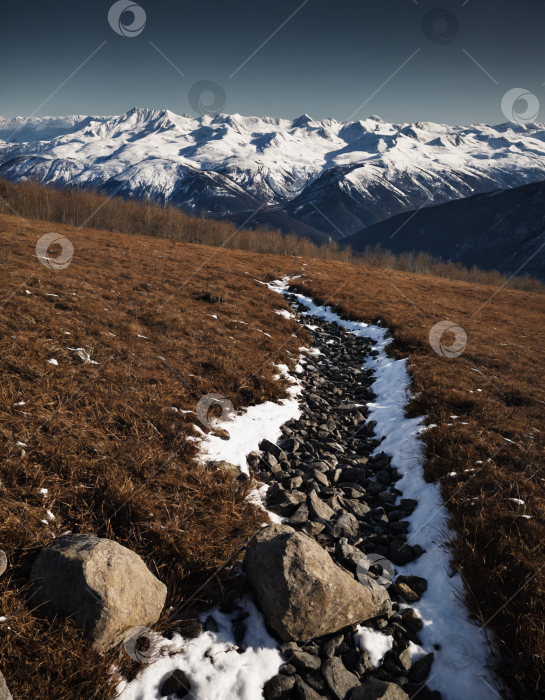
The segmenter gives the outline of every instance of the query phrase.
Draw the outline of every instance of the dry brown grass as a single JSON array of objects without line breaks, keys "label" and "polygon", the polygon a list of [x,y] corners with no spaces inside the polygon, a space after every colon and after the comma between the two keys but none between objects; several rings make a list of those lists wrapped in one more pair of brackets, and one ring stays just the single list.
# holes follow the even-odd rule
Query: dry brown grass
[{"label": "dry brown grass", "polygon": [[[167,609],[187,599],[259,525],[263,516],[244,500],[245,491],[229,480],[199,469],[195,462],[193,415],[172,413],[170,406],[193,410],[200,395],[213,391],[228,397],[238,407],[283,396],[283,384],[274,380],[272,361],[292,362],[305,338],[294,323],[274,313],[286,304],[254,280],[306,273],[298,286],[307,293],[332,304],[350,317],[387,324],[394,334],[392,353],[408,359],[416,388],[409,414],[425,414],[440,427],[425,432],[428,480],[440,479],[458,537],[453,544],[453,561],[467,583],[469,608],[483,623],[491,617],[503,657],[501,672],[519,698],[543,698],[545,578],[542,571],[516,593],[544,562],[544,390],[543,385],[545,312],[540,295],[503,290],[471,320],[470,316],[496,292],[491,287],[347,264],[226,250],[217,253],[210,247],[55,225],[75,245],[75,261],[63,272],[50,272],[33,257],[36,240],[53,227],[30,220],[31,230],[16,217],[0,215],[1,304],[14,292],[1,311],[2,377],[0,392],[2,463],[1,540],[11,565],[0,581],[1,614],[14,613],[0,628],[2,664],[16,700],[30,697],[63,698],[110,697],[103,685],[115,656],[97,658],[68,622],[45,623],[25,606],[30,566],[40,548],[51,541],[51,533],[93,531],[157,470],[181,444],[182,450],[138,492],[101,533],[134,549],[169,587]],[[433,353],[427,339],[431,326],[448,317],[466,329],[469,341],[465,353],[454,361]],[[237,591],[240,584],[223,571],[183,614],[187,617]],[[491,457],[492,461],[458,492],[465,480],[444,478],[451,470],[460,474]],[[66,347],[85,347],[100,365],[83,365]],[[197,298],[206,291],[223,297],[227,304],[211,306]],[[18,440],[28,443],[25,456],[13,451]],[[160,310],[161,303],[190,277],[186,285]],[[190,387],[158,359],[161,354]],[[511,496],[526,501],[522,509],[508,500]],[[54,512],[57,520],[47,522],[46,507]],[[136,671],[124,658],[123,672]],[[58,368],[46,363],[51,356],[59,360]],[[48,488],[46,500],[37,491]],[[520,519],[521,510],[533,519]]]},{"label": "dry brown grass", "polygon": [[24,182],[16,185],[6,180],[0,180],[0,213],[13,214],[34,219],[75,226],[87,226],[93,229],[170,239],[174,241],[200,244],[265,254],[299,256],[321,260],[334,261],[407,272],[494,286],[505,285],[509,288],[545,294],[545,284],[526,275],[511,278],[497,271],[485,271],[475,267],[467,269],[460,263],[444,262],[424,252],[403,253],[397,256],[376,246],[367,248],[363,253],[353,254],[350,247],[343,248],[335,241],[320,246],[294,235],[283,236],[281,232],[262,228],[238,231],[231,223],[187,216],[174,207],[163,207],[150,201],[126,200],[120,197],[111,198],[97,192],[74,189],[59,190],[32,182]]},{"label": "dry brown grass", "polygon": [[[0,624],[1,665],[15,699],[64,698],[111,697],[111,688],[104,686],[115,653],[101,660],[66,622],[45,622],[25,605],[31,564],[40,549],[64,531],[91,533],[102,526],[99,534],[116,540],[141,554],[149,567],[168,587],[168,599],[159,629],[176,624],[179,616],[167,622],[168,610],[180,606],[259,527],[266,517],[245,499],[250,486],[205,470],[194,461],[198,446],[187,437],[200,435],[193,426],[196,415],[172,412],[172,407],[193,411],[200,396],[213,391],[229,398],[237,408],[285,396],[285,381],[276,381],[273,362],[292,362],[307,334],[274,311],[288,306],[253,278],[266,272],[258,256],[224,251],[199,271],[212,252],[210,248],[60,226],[57,230],[70,238],[77,253],[66,271],[50,271],[36,260],[34,248],[37,239],[51,228],[44,222],[32,222],[30,230],[17,218],[0,215],[1,325],[0,443],[1,447],[0,540],[11,567],[0,580],[1,611],[9,620]],[[224,571],[182,613],[186,618],[243,585]],[[85,348],[99,365],[85,364],[67,348]],[[221,296],[226,303],[212,305],[198,298],[204,293]],[[161,304],[192,274],[191,280],[162,309]],[[275,275],[286,271],[277,264],[266,268]],[[132,669],[125,657],[124,671]],[[59,366],[47,363],[53,357]]]}]

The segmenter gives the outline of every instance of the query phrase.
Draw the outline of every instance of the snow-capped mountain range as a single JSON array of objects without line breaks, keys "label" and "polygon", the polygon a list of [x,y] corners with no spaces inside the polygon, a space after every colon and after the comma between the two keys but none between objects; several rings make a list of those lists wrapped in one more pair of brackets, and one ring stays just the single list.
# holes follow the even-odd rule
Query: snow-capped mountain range
[{"label": "snow-capped mountain range", "polygon": [[0,176],[15,181],[32,178],[56,186],[71,185],[102,189],[109,193],[170,203],[189,213],[228,218],[238,223],[246,221],[261,204],[266,203],[248,224],[263,223],[322,240],[330,238],[338,240],[399,213],[484,192],[506,189],[545,179],[545,124],[504,124],[493,127],[482,124],[458,127],[431,123],[389,124],[374,116],[362,121],[340,122],[330,118],[314,122],[307,114],[294,120],[222,114],[197,118],[164,110],[133,109],[118,117],[83,116],[0,119]]}]

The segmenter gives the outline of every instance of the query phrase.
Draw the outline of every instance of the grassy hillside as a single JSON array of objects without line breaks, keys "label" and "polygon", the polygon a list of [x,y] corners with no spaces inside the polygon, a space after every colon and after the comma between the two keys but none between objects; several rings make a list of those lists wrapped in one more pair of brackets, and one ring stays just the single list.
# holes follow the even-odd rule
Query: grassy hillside
[{"label": "grassy hillside", "polygon": [[[307,336],[294,322],[274,312],[288,306],[257,281],[301,274],[296,286],[355,319],[378,321],[392,329],[394,356],[407,359],[416,390],[408,408],[410,415],[426,414],[435,426],[423,434],[427,451],[426,478],[440,481],[457,536],[453,543],[453,565],[467,581],[468,603],[476,619],[498,632],[503,672],[519,697],[542,698],[545,644],[544,507],[545,310],[540,295],[464,282],[341,262],[211,247],[161,238],[85,228],[0,214],[1,412],[1,541],[11,565],[0,581],[1,610],[7,620],[0,623],[1,663],[15,698],[111,698],[107,680],[112,663],[128,675],[138,667],[115,653],[99,658],[68,622],[44,622],[28,600],[30,566],[40,549],[62,532],[95,532],[114,539],[138,552],[169,590],[162,628],[169,608],[188,600],[230,558],[265,519],[245,498],[251,485],[206,471],[195,462],[198,420],[192,412],[201,396],[212,391],[228,397],[237,408],[286,395],[274,365],[280,361],[292,366]],[[228,599],[244,586],[234,569],[215,576],[169,626],[191,619],[198,610]],[[427,338],[432,325],[447,318],[463,326],[469,339],[466,351],[454,360],[433,352]],[[73,242],[74,259],[66,269],[54,272],[36,260],[36,240],[53,229]],[[83,348],[97,365],[82,360],[71,348]],[[225,304],[209,304],[206,294],[222,298]]]}]

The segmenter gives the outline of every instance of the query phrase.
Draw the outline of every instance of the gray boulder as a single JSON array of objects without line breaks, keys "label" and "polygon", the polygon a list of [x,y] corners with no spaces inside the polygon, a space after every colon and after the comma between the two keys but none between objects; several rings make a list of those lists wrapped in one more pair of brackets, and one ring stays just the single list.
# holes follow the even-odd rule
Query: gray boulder
[{"label": "gray boulder", "polygon": [[0,575],[1,575],[6,571],[8,564],[7,556],[3,550],[0,550]]},{"label": "gray boulder", "polygon": [[87,636],[99,651],[103,651],[123,640],[125,632],[136,626],[151,626],[158,620],[165,602],[167,587],[152,574],[138,555],[114,541],[90,535],[79,534],[60,537],[40,552],[32,568],[31,580],[35,582],[36,591],[31,603],[48,617],[70,617],[77,627],[84,629]]},{"label": "gray boulder", "polygon": [[352,700],[409,700],[409,695],[400,688],[397,684],[388,682],[375,678],[371,678],[355,689],[352,696]]},{"label": "gray boulder", "polygon": [[246,571],[248,580],[269,622],[283,640],[303,641],[335,632],[345,627],[388,612],[391,608],[390,598],[386,590],[372,590],[363,586],[352,577],[335,565],[327,553],[316,541],[286,525],[276,524],[260,530],[249,543],[246,555]]},{"label": "gray boulder", "polygon": [[13,700],[10,692],[8,688],[4,676],[0,671],[0,700]]},{"label": "gray boulder", "polygon": [[302,677],[297,677],[296,682],[296,686],[297,694],[296,696],[298,700],[323,700],[323,696],[316,692],[313,688],[303,681]]}]

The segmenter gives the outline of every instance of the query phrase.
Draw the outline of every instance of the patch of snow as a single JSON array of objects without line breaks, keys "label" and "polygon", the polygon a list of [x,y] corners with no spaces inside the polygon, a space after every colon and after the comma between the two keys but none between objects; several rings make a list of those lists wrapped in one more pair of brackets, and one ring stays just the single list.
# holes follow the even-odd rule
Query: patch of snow
[{"label": "patch of snow", "polygon": [[47,363],[54,365],[58,365],[58,361],[55,359],[51,359],[47,361],[49,362]]},{"label": "patch of snow", "polygon": [[373,668],[377,668],[384,656],[393,646],[393,638],[390,636],[366,627],[358,625],[357,631],[355,635],[355,642],[362,651],[368,651],[371,657],[371,661]]},{"label": "patch of snow", "polygon": [[290,319],[294,318],[294,315],[287,310],[283,309],[279,309],[281,310],[275,310],[275,313],[284,317],[288,319]]},{"label": "patch of snow", "polygon": [[179,635],[175,635],[172,640],[161,639],[156,661],[144,667],[132,682],[122,681],[117,688],[118,700],[154,700],[160,697],[160,687],[176,669],[184,670],[191,685],[190,697],[206,700],[255,700],[262,697],[262,689],[265,682],[277,673],[284,660],[279,651],[277,643],[266,630],[263,617],[249,597],[244,597],[239,605],[250,615],[245,621],[247,632],[243,641],[244,653],[238,653],[232,627],[232,620],[240,611],[228,616],[215,609],[200,615],[203,623],[210,613],[216,621],[219,629],[219,633],[205,632],[195,639],[185,640]]}]

